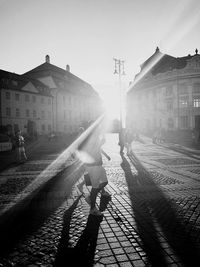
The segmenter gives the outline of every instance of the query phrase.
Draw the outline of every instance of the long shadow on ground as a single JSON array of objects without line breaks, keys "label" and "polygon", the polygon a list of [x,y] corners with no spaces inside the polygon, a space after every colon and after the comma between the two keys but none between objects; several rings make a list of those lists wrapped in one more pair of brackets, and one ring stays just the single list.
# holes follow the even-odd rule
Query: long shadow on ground
[{"label": "long shadow on ground", "polygon": [[81,166],[77,163],[63,170],[59,173],[50,179],[49,181],[42,185],[20,202],[19,202],[5,214],[2,217],[0,223],[0,257],[6,257],[12,249],[18,242],[38,229],[46,220],[65,200],[69,195],[71,193],[72,187],[80,177],[83,171]]},{"label": "long shadow on ground", "polygon": [[196,266],[195,264],[200,260],[200,252],[197,245],[190,235],[188,229],[191,229],[189,222],[186,229],[183,218],[178,214],[176,205],[171,201],[153,181],[151,176],[134,155],[132,155],[132,161],[139,174],[133,176],[130,165],[126,158],[122,154],[122,162],[121,166],[125,173],[125,175],[131,200],[134,217],[137,225],[137,230],[142,242],[143,249],[147,255],[148,264],[152,266],[168,266],[166,257],[167,255],[163,248],[167,242],[176,258],[183,264],[180,266]]},{"label": "long shadow on ground", "polygon": [[[70,244],[70,234],[69,234],[72,215],[75,210],[77,205],[80,198],[80,196],[73,204],[65,213],[63,217],[63,227],[60,240],[58,247],[57,253],[53,267],[60,267],[69,266],[78,267],[83,266],[92,267],[94,264],[94,259],[99,228],[102,221],[104,217],[100,217],[91,215],[88,216],[87,224],[75,246],[71,247]],[[106,209],[109,200],[101,198],[100,203],[100,210],[102,211]]]},{"label": "long shadow on ground", "polygon": [[[197,151],[190,151],[183,148],[174,146],[173,145],[169,145],[167,146],[163,146],[166,148],[170,150],[172,150],[176,152],[180,153],[192,158],[199,160],[199,152]],[[161,145],[160,143],[159,145],[163,147],[162,143]]]}]

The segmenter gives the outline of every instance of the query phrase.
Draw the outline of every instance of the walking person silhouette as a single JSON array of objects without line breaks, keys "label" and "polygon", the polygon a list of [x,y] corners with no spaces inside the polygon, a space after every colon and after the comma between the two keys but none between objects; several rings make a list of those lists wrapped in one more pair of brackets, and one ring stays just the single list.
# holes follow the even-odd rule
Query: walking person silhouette
[{"label": "walking person silhouette", "polygon": [[109,193],[105,191],[105,187],[108,183],[108,181],[105,169],[102,165],[103,165],[102,155],[103,155],[109,160],[111,159],[110,158],[107,154],[102,148],[102,146],[105,142],[105,138],[101,136],[98,127],[86,138],[86,140],[79,146],[78,151],[78,157],[83,161],[85,168],[85,169],[89,176],[90,177],[92,189],[91,190],[90,195],[85,198],[87,203],[90,205],[90,214],[97,216],[102,216],[103,214],[97,209],[96,204],[96,199],[99,192],[101,192],[101,195],[104,196],[110,197]]}]

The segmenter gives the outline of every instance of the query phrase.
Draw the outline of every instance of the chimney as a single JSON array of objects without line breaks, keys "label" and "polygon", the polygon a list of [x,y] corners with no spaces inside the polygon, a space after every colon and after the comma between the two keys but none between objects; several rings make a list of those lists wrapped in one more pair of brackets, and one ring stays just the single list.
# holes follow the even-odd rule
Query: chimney
[{"label": "chimney", "polygon": [[50,63],[50,59],[49,55],[46,55],[45,59],[46,63]]},{"label": "chimney", "polygon": [[68,65],[66,65],[66,71],[70,72],[70,66]]}]

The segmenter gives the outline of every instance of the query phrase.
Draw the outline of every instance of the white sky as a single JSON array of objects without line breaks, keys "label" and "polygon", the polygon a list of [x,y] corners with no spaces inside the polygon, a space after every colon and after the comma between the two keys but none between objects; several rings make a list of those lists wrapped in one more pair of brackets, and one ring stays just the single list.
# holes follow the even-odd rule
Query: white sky
[{"label": "white sky", "polygon": [[200,0],[90,0],[0,0],[0,68],[9,71],[21,74],[43,63],[46,53],[50,55],[51,63],[65,69],[66,65],[70,65],[72,73],[91,84],[102,96],[112,97],[116,89],[118,77],[114,73],[114,64],[113,57],[125,60],[125,68],[126,76],[123,76],[124,87],[127,88],[129,83],[140,69],[140,64],[153,54],[158,45],[161,51],[176,57],[194,54],[196,48],[200,49]]}]

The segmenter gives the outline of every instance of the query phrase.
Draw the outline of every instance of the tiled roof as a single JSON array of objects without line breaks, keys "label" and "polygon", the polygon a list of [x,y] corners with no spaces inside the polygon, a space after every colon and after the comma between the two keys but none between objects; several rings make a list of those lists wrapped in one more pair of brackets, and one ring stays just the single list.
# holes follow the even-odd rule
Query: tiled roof
[{"label": "tiled roof", "polygon": [[165,54],[161,53],[159,49],[157,48],[154,54],[147,59],[141,66],[141,71],[139,74],[144,71],[146,67],[147,69],[149,65],[153,63],[157,56],[159,58],[158,62],[154,64],[153,65],[150,69],[149,71],[153,74],[151,75],[155,75],[159,73],[163,73],[174,69],[180,69],[184,68],[187,64],[187,61],[193,57],[193,56],[190,55],[183,57],[176,58],[172,56]]},{"label": "tiled roof", "polygon": [[21,91],[21,90],[27,83],[31,82],[37,89],[40,95],[51,96],[49,89],[49,88],[39,81],[35,79],[31,78],[28,78],[21,75],[3,70],[0,69],[0,88],[3,88],[11,90],[17,90]]},{"label": "tiled roof", "polygon": [[[42,72],[44,72],[49,71],[51,74],[52,75],[56,73],[60,74],[62,76],[69,76],[70,78],[89,85],[88,83],[76,76],[70,72],[65,70],[50,63],[44,62],[46,63],[44,63],[29,71],[23,74],[25,75],[29,75],[36,74],[40,73],[42,76]],[[43,75],[45,75],[44,73]]]},{"label": "tiled roof", "polygon": [[[63,82],[69,83],[69,85],[68,90],[72,93],[77,93],[77,90],[82,93],[89,94],[94,96],[94,95],[98,96],[97,92],[93,89],[91,85],[73,74],[72,73],[54,65],[50,63],[46,62],[29,71],[23,74],[23,76],[37,78],[47,76],[47,75],[52,76],[53,79],[59,88],[61,80],[63,80]],[[68,81],[67,77],[68,78],[70,79]]]}]

